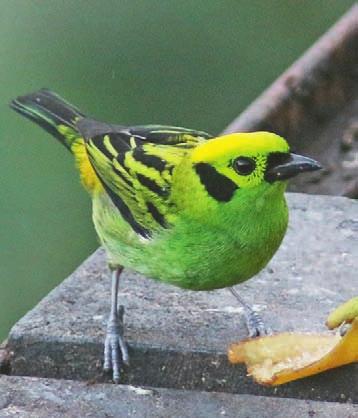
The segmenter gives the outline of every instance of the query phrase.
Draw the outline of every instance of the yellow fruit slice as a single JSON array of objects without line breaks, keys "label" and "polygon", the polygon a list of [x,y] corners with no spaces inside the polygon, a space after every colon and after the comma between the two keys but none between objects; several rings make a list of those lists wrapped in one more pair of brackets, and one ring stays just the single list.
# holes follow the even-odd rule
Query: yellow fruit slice
[{"label": "yellow fruit slice", "polygon": [[350,363],[358,361],[358,298],[355,298],[335,310],[330,316],[327,322],[330,326],[335,326],[345,322],[352,322],[352,326],[343,337],[329,333],[325,334],[284,333],[247,340],[230,345],[228,352],[228,358],[231,363],[245,363],[249,374],[260,384],[271,385],[278,385],[309,376]]}]

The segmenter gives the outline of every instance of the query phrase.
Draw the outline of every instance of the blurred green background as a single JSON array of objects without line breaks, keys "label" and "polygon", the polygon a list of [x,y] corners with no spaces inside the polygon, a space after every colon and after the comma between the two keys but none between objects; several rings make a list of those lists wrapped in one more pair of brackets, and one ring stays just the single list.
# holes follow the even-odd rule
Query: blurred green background
[{"label": "blurred green background", "polygon": [[194,0],[190,1],[152,0],[73,0],[59,1],[25,0],[1,0],[0,5],[0,252],[0,340],[5,337],[10,326],[87,257],[98,246],[91,222],[90,201],[81,187],[70,154],[46,133],[8,109],[7,104],[11,98],[41,87],[50,87],[96,118],[126,124],[162,123],[197,128],[214,133],[219,132],[342,15],[354,1],[344,0],[287,1],[283,0]]}]

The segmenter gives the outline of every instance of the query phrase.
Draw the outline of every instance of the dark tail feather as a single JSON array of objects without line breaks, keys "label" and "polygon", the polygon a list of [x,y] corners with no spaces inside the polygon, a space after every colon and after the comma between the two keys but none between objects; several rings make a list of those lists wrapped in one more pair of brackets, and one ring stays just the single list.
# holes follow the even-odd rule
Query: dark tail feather
[{"label": "dark tail feather", "polygon": [[42,89],[38,91],[24,96],[20,96],[12,101],[10,105],[15,111],[36,123],[55,137],[68,148],[70,149],[74,141],[80,137],[76,125],[79,119],[84,118],[84,114],[75,107],[67,102],[55,93],[47,89]]}]

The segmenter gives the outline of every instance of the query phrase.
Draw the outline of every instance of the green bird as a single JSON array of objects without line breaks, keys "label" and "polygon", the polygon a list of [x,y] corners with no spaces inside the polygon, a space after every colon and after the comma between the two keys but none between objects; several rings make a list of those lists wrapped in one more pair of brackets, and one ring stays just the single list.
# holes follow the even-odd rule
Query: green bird
[{"label": "green bird", "polygon": [[84,186],[91,196],[93,205],[93,220],[100,242],[104,246],[112,273],[112,300],[104,348],[104,370],[112,370],[114,382],[119,382],[122,363],[128,363],[128,350],[124,339],[121,312],[117,304],[119,278],[124,267],[132,269],[148,277],[186,289],[202,291],[229,287],[234,295],[244,304],[250,335],[255,335],[266,332],[261,320],[231,287],[252,277],[265,267],[278,248],[286,232],[288,220],[288,210],[284,195],[288,179],[302,172],[316,170],[322,167],[312,159],[291,153],[288,143],[282,137],[269,132],[237,133],[216,137],[204,132],[183,128],[157,125],[137,126],[126,126],[103,123],[87,117],[83,113],[54,93],[45,88],[37,92],[19,97],[11,102],[11,107],[48,131],[73,153]]}]

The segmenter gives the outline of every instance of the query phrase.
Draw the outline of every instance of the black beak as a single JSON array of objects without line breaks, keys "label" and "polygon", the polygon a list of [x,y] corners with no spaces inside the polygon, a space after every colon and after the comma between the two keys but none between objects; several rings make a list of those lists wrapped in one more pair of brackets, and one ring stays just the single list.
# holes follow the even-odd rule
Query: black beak
[{"label": "black beak", "polygon": [[265,180],[269,182],[284,180],[291,178],[301,173],[311,171],[315,171],[321,169],[322,167],[318,162],[313,159],[296,154],[290,153],[291,154],[286,154],[286,158],[275,158],[273,160],[269,158],[267,167],[265,175]]}]

